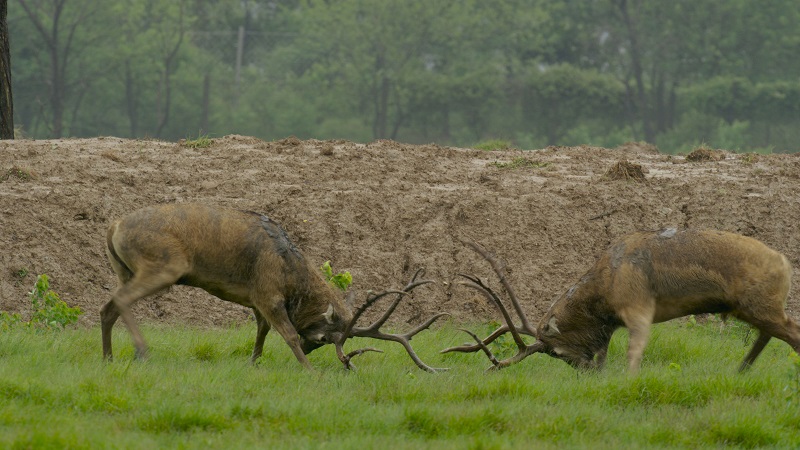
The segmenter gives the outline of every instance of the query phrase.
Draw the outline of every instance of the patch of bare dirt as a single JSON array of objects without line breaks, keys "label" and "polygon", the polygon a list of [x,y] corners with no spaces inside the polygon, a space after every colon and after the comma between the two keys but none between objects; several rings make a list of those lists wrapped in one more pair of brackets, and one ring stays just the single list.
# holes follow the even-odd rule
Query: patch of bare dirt
[{"label": "patch of bare dirt", "polygon": [[[494,281],[490,267],[461,243],[458,238],[475,238],[505,261],[527,314],[533,321],[590,267],[595,257],[615,239],[635,230],[669,227],[709,227],[753,236],[786,254],[796,268],[800,265],[800,157],[789,155],[763,155],[756,159],[728,153],[728,158],[686,165],[686,158],[660,154],[651,146],[633,143],[614,149],[591,147],[551,147],[533,152],[485,151],[429,145],[411,145],[382,140],[364,144],[342,141],[303,141],[293,137],[269,143],[241,135],[215,139],[210,148],[192,148],[178,143],[111,138],[1,141],[0,156],[0,310],[27,313],[28,295],[37,274],[48,273],[52,286],[68,304],[84,308],[83,324],[97,324],[101,305],[107,302],[117,282],[105,257],[104,242],[109,221],[143,206],[168,202],[200,202],[262,212],[279,222],[308,257],[321,263],[331,259],[335,270],[349,270],[362,300],[365,291],[402,287],[420,266],[438,283],[421,289],[400,307],[395,322],[417,321],[434,311],[449,311],[457,321],[484,321],[498,317],[483,297],[454,283],[455,274],[466,271]],[[133,312],[144,320],[221,325],[248,320],[249,311],[192,288],[176,287],[138,303]],[[640,166],[648,182],[608,181],[605,171],[621,160]],[[789,303],[790,314],[800,319],[800,299],[796,282]],[[514,164],[524,159],[537,164]]]}]

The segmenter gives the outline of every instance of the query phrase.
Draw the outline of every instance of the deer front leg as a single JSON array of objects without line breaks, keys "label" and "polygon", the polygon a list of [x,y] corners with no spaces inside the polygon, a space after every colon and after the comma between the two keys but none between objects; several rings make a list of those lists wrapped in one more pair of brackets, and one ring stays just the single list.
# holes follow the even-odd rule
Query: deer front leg
[{"label": "deer front leg", "polygon": [[639,322],[629,327],[630,332],[628,352],[627,356],[628,360],[628,372],[634,375],[638,373],[641,363],[644,349],[649,339],[651,326],[650,323],[644,322]]},{"label": "deer front leg", "polygon": [[291,322],[287,311],[284,306],[285,302],[282,296],[273,296],[270,302],[271,306],[267,306],[258,302],[254,302],[269,326],[278,332],[289,346],[297,359],[306,369],[314,370],[303,351],[300,342],[299,336],[294,326]]}]

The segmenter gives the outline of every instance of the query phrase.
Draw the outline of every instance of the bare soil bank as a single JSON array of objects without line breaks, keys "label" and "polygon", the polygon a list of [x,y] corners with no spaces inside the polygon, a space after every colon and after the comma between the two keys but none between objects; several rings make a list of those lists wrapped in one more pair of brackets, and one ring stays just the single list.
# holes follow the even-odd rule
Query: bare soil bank
[{"label": "bare soil bank", "polygon": [[[350,270],[361,299],[366,291],[402,287],[420,266],[438,284],[422,288],[396,313],[395,322],[416,321],[434,311],[449,311],[456,321],[485,321],[498,318],[491,306],[474,292],[453,283],[457,272],[475,273],[497,284],[487,264],[459,242],[459,238],[475,238],[503,259],[530,319],[535,320],[564,291],[582,275],[612,240],[635,230],[669,227],[710,227],[752,236],[786,254],[795,267],[800,267],[800,156],[722,153],[722,160],[667,156],[646,145],[630,144],[613,149],[590,147],[553,147],[536,151],[487,151],[383,141],[361,144],[351,142],[288,139],[272,142],[234,135],[216,139],[211,147],[196,149],[178,143],[112,138],[2,141],[0,149],[0,310],[27,313],[27,294],[40,272],[51,276],[51,285],[69,305],[82,307],[84,324],[98,323],[100,308],[117,284],[103,251],[108,222],[139,207],[162,202],[200,202],[262,212],[279,222],[308,257],[320,262],[331,260],[335,270]],[[144,320],[222,325],[248,320],[250,310],[218,300],[197,289],[174,287],[167,292],[138,303],[133,311]],[[800,296],[796,282],[789,303],[790,314],[800,319]],[[627,175],[613,179],[622,167]]]}]

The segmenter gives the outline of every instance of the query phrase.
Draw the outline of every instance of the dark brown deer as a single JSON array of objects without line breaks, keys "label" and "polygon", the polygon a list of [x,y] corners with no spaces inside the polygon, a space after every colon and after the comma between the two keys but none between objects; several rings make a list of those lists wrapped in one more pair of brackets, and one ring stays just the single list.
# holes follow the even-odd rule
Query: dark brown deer
[{"label": "dark brown deer", "polygon": [[[497,369],[517,362],[534,353],[544,353],[563,360],[578,369],[602,368],[613,331],[622,326],[629,328],[628,372],[638,372],[652,324],[692,314],[717,313],[731,315],[752,325],[759,331],[758,338],[740,366],[740,371],[750,367],[771,338],[776,337],[788,343],[795,351],[800,352],[800,325],[785,314],[785,306],[790,288],[792,269],[786,257],[755,239],[722,231],[665,229],[657,232],[637,232],[624,237],[611,245],[586,274],[551,306],[534,331],[527,321],[514,291],[505,277],[503,264],[476,243],[466,242],[490,263],[505,289],[522,323],[516,326],[497,294],[476,276],[462,275],[468,280],[464,284],[479,291],[498,307],[506,323],[484,340],[467,331],[478,343],[445,349],[441,352],[465,352],[484,351]],[[486,345],[507,332],[511,332],[519,350],[515,356],[502,361],[497,360]],[[525,343],[520,334],[538,338],[531,346]]]},{"label": "dark brown deer", "polygon": [[[171,204],[140,209],[111,224],[107,234],[107,255],[119,279],[119,286],[108,303],[101,310],[103,356],[112,360],[111,329],[120,315],[130,332],[138,359],[147,356],[147,346],[129,308],[138,300],[176,284],[198,287],[221,299],[252,308],[257,324],[257,333],[251,360],[260,358],[268,330],[275,329],[287,343],[300,363],[310,369],[311,365],[305,355],[324,344],[333,343],[342,362],[350,369],[350,358],[371,349],[361,349],[344,356],[342,348],[347,338],[357,336],[396,341],[402,343],[419,368],[429,371],[438,370],[422,363],[407,341],[445,314],[437,314],[413,331],[402,335],[388,334],[379,331],[399,302],[415,288],[430,282],[416,279],[423,271],[418,272],[403,290],[371,295],[356,315],[323,277],[321,271],[308,261],[280,226],[266,216],[251,212],[193,204]],[[361,313],[378,299],[396,293],[396,301],[383,317],[366,329],[354,325]]]}]

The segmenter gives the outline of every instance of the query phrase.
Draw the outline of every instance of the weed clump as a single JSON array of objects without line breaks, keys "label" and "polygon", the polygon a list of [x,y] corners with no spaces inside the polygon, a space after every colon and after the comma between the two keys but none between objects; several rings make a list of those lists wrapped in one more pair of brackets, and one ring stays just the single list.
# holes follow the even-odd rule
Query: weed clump
[{"label": "weed clump", "polygon": [[686,157],[687,161],[697,162],[718,161],[725,159],[725,153],[721,150],[717,150],[704,146],[700,146],[689,153]]},{"label": "weed clump", "polygon": [[480,150],[488,151],[503,150],[507,150],[512,148],[511,142],[505,140],[497,139],[493,139],[480,142],[474,145],[474,148]]},{"label": "weed clump", "polygon": [[28,181],[32,180],[36,178],[35,174],[30,170],[18,167],[15,166],[5,171],[5,173],[0,173],[0,181],[5,181],[13,177],[21,181]]},{"label": "weed clump", "polygon": [[186,139],[181,141],[180,144],[182,146],[196,149],[203,148],[208,148],[213,144],[213,140],[207,135],[202,135],[195,139]]},{"label": "weed clump", "polygon": [[603,177],[604,179],[613,180],[626,180],[624,181],[632,180],[638,182],[645,182],[645,176],[644,171],[641,165],[630,162],[626,160],[621,160],[607,170]]}]

